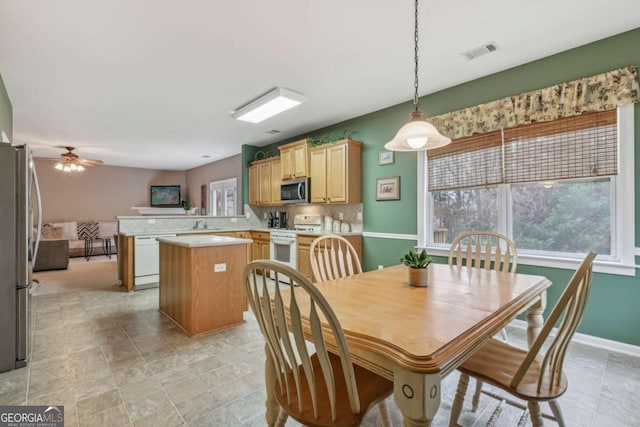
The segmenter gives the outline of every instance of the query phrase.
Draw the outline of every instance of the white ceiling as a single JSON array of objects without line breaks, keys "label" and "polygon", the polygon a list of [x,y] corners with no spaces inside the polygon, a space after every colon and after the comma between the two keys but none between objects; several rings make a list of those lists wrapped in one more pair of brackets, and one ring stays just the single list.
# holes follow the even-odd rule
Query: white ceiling
[{"label": "white ceiling", "polygon": [[[413,2],[409,0],[269,0],[218,1],[204,0],[1,0],[0,5],[0,69],[14,110],[14,142],[32,143],[37,157],[56,157],[64,151],[54,146],[75,146],[80,157],[104,160],[105,164],[181,171],[240,153],[242,144],[264,145],[412,99],[413,91]],[[420,94],[423,95],[635,28],[640,27],[640,0],[485,0],[421,0],[420,5]],[[302,105],[257,125],[233,120],[229,112],[278,85],[303,93],[309,98]],[[493,54],[467,62],[460,53],[494,40],[502,48]],[[282,132],[276,136],[266,133],[274,128]]]}]

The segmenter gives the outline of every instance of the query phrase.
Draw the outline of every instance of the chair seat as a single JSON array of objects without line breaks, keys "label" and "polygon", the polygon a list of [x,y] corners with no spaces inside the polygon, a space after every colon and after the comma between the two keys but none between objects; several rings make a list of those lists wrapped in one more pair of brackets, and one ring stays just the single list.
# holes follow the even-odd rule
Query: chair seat
[{"label": "chair seat", "polygon": [[[360,414],[352,414],[349,399],[338,397],[347,395],[343,372],[340,358],[329,352],[329,357],[336,382],[336,421],[332,420],[326,384],[316,354],[310,357],[316,383],[318,403],[318,418],[314,418],[312,402],[308,387],[302,387],[303,412],[299,412],[298,401],[295,391],[291,395],[291,401],[287,402],[287,393],[276,384],[275,391],[276,397],[283,409],[295,420],[307,426],[356,426],[360,424],[363,417],[372,406],[389,396],[393,390],[393,383],[382,377],[357,365],[353,365],[355,377],[360,399]],[[288,375],[289,389],[296,390],[294,376]],[[306,384],[306,378],[303,368],[299,366],[300,381]],[[283,387],[285,382],[283,377]]]},{"label": "chair seat", "polygon": [[519,398],[529,401],[544,401],[556,399],[567,390],[567,379],[563,372],[559,386],[549,388],[546,374],[539,393],[537,390],[537,386],[542,360],[541,356],[536,358],[520,383],[515,389],[509,385],[526,356],[528,351],[510,345],[491,337],[487,342],[458,368],[461,372],[472,376],[510,393]]}]

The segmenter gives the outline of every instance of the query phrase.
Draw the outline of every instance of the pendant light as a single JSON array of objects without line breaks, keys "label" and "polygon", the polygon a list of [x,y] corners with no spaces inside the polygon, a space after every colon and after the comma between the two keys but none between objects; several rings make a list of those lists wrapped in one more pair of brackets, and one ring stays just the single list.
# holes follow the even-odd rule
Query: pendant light
[{"label": "pendant light", "polygon": [[440,134],[434,126],[423,119],[422,113],[419,109],[418,88],[418,0],[415,0],[415,20],[414,39],[415,43],[414,52],[414,97],[413,102],[414,110],[408,123],[401,127],[393,139],[384,145],[385,149],[392,151],[419,151],[431,149],[443,146],[450,143],[451,139]]}]

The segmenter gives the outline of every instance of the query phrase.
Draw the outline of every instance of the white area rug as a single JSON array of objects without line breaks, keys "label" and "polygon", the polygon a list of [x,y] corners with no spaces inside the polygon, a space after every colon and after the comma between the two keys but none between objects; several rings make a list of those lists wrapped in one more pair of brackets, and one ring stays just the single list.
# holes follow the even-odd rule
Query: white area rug
[{"label": "white area rug", "polygon": [[109,259],[103,256],[95,256],[88,261],[83,257],[77,257],[69,259],[69,267],[65,270],[59,270],[43,271],[34,273],[33,277],[39,281],[39,285],[34,283],[34,287],[32,290],[32,296],[80,291],[94,290],[99,290],[117,292],[122,292],[122,288],[117,286],[117,257],[113,256]]}]

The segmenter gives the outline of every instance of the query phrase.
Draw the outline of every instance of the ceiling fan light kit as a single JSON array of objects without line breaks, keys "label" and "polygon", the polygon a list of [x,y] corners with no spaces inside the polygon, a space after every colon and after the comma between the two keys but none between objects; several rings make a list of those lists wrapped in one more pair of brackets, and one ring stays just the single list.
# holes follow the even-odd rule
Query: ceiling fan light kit
[{"label": "ceiling fan light kit", "polygon": [[414,48],[414,97],[413,102],[414,110],[411,115],[409,122],[402,126],[393,139],[384,145],[385,149],[392,151],[422,151],[444,146],[450,143],[451,139],[440,134],[434,126],[424,120],[422,113],[419,109],[418,90],[418,0],[413,1],[415,5]]},{"label": "ceiling fan light kit", "polygon": [[265,94],[238,109],[231,114],[235,119],[252,123],[258,123],[264,120],[296,106],[302,103],[307,97],[297,92],[284,88],[277,87]]},{"label": "ceiling fan light kit", "polygon": [[58,161],[54,166],[55,169],[60,170],[64,172],[70,172],[83,171],[86,169],[81,165],[77,165],[74,163],[67,162],[63,161]]},{"label": "ceiling fan light kit", "polygon": [[74,172],[80,172],[86,170],[85,166],[92,166],[102,164],[102,160],[83,159],[79,158],[76,154],[72,152],[75,148],[73,147],[63,147],[68,151],[62,154],[60,159],[56,159],[56,163],[54,164],[54,168],[61,171],[69,173]]}]

